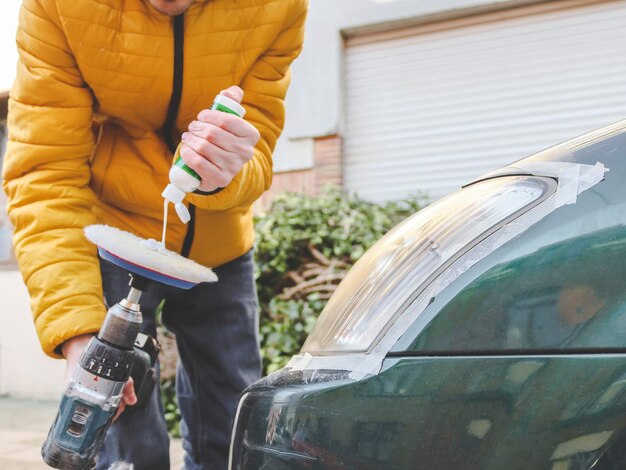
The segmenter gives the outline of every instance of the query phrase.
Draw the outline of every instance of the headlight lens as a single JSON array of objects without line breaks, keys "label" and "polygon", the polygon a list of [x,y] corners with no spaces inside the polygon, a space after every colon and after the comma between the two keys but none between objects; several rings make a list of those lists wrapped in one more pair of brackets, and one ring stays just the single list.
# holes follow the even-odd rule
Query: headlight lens
[{"label": "headlight lens", "polygon": [[437,272],[443,269],[502,225],[534,206],[556,186],[552,180],[528,176],[498,178],[479,182],[449,195],[408,218],[388,233],[363,255],[341,283],[327,304],[303,347],[301,352],[318,353],[367,351],[395,317],[402,312],[415,293],[423,289]]}]

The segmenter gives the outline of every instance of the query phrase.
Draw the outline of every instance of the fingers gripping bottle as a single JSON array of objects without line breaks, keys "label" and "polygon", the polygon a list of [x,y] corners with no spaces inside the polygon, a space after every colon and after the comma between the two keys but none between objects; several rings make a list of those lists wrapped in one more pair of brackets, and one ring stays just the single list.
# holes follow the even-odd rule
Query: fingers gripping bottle
[{"label": "fingers gripping bottle", "polygon": [[[169,178],[170,182],[162,193],[163,198],[165,199],[165,214],[167,210],[168,201],[174,204],[176,212],[183,223],[189,222],[190,216],[188,209],[182,202],[186,194],[194,191],[198,189],[201,183],[201,178],[193,169],[186,165],[178,152],[177,153],[169,173]],[[217,95],[210,109],[228,113],[243,117],[245,113],[243,106],[234,100],[224,95]],[[164,225],[166,224],[166,220],[164,220]]]}]

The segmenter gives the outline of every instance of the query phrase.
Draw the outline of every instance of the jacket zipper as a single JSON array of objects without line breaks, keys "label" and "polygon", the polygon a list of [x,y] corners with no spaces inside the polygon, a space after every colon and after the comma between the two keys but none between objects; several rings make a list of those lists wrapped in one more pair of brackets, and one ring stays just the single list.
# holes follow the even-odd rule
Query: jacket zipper
[{"label": "jacket zipper", "polygon": [[[174,153],[178,145],[178,139],[174,137],[175,132],[175,124],[179,109],[182,95],[183,79],[184,37],[184,14],[173,17],[174,45],[174,71],[172,92],[168,108],[166,120],[162,128],[162,133],[166,143],[171,152]],[[195,206],[189,203],[189,210],[191,217],[183,243],[181,251],[181,256],[188,257],[190,252],[194,237],[195,227]]]}]

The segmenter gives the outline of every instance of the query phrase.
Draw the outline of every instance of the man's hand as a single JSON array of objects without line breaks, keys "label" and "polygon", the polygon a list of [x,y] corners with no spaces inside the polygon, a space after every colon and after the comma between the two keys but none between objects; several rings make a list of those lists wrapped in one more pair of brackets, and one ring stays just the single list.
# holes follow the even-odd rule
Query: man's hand
[{"label": "man's hand", "polygon": [[[68,382],[72,375],[79,361],[80,357],[93,335],[89,334],[78,336],[64,342],[61,348],[63,354],[66,359],[66,372],[65,381]],[[133,380],[131,377],[124,387],[122,399],[114,417],[114,422],[124,410],[127,405],[133,405],[138,401],[134,391]]]},{"label": "man's hand", "polygon": [[[253,156],[253,150],[260,137],[258,130],[250,123],[234,115],[215,110],[205,109],[198,114],[197,120],[190,123],[187,132],[182,135],[183,144],[180,150],[180,154],[184,162],[199,174],[202,179],[200,190],[209,192],[227,186]],[[238,86],[233,86],[220,93],[240,103],[243,97],[243,92]]]}]

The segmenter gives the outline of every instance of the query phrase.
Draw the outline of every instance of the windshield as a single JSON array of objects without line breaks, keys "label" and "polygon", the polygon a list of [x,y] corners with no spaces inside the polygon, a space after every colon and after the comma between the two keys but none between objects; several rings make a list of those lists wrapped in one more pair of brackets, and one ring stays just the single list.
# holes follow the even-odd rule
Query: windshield
[{"label": "windshield", "polygon": [[626,266],[623,261],[626,250],[626,227],[621,225],[570,238],[545,247],[528,255],[494,266],[466,287],[442,309],[409,349],[422,352],[445,353],[478,351],[485,352],[500,352],[506,350],[531,352],[574,349],[614,349],[623,347],[626,330],[626,295],[623,282],[626,277]]}]

